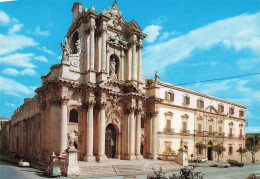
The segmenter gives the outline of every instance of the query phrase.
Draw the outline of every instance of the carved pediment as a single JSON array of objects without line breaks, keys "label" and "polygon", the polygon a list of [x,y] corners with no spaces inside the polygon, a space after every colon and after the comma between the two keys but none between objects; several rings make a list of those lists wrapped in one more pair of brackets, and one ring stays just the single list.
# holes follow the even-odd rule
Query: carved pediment
[{"label": "carved pediment", "polygon": [[217,114],[218,112],[218,110],[212,105],[209,106],[203,110],[210,113],[214,113]]},{"label": "carved pediment", "polygon": [[123,36],[116,34],[118,35],[111,36],[108,38],[107,43],[108,43],[115,46],[122,48],[127,49],[128,45],[128,42],[123,40]]},{"label": "carved pediment", "polygon": [[143,31],[142,30],[138,24],[137,24],[135,20],[133,20],[128,23],[127,24],[128,28],[131,29],[135,29],[139,31]]},{"label": "carved pediment", "polygon": [[106,80],[99,84],[99,88],[100,87],[104,89],[107,89],[113,92],[121,93],[125,94],[130,93],[136,93],[140,94],[141,93],[137,87],[133,84],[126,84],[122,82],[118,81],[120,80],[109,78],[111,79]]}]

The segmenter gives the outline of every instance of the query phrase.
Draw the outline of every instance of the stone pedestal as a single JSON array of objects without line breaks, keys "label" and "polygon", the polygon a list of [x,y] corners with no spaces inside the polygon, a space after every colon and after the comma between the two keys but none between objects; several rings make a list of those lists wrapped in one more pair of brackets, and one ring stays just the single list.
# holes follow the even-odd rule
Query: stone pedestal
[{"label": "stone pedestal", "polygon": [[86,80],[89,82],[94,83],[96,83],[96,71],[94,70],[89,70],[87,73],[86,79],[87,78]]},{"label": "stone pedestal", "polygon": [[188,165],[187,152],[187,150],[183,148],[181,148],[177,151],[179,152],[178,155],[177,163],[182,166],[185,167],[189,166]]},{"label": "stone pedestal", "polygon": [[106,72],[100,72],[97,76],[97,80],[98,82],[106,80],[108,75]]},{"label": "stone pedestal", "polygon": [[77,163],[77,150],[73,147],[70,148],[66,150],[67,153],[67,157],[65,163],[64,172],[65,176],[76,176],[80,175],[80,172],[79,167]]},{"label": "stone pedestal", "polygon": [[136,156],[134,154],[130,154],[126,156],[126,160],[136,160]]}]

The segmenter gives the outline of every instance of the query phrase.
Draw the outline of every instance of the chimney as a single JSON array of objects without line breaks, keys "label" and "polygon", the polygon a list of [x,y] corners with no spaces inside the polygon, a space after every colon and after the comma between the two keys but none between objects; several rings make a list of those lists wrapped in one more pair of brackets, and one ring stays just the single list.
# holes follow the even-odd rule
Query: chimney
[{"label": "chimney", "polygon": [[72,23],[74,23],[75,19],[79,16],[82,11],[82,3],[78,2],[74,2],[73,6],[71,11],[73,12],[73,19]]}]

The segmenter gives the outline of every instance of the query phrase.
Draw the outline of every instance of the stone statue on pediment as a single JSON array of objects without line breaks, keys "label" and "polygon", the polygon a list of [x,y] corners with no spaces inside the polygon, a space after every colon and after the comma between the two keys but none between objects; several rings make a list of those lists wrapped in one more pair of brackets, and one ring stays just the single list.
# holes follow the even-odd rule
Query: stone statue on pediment
[{"label": "stone statue on pediment", "polygon": [[122,36],[118,35],[113,36],[109,37],[108,42],[109,43],[116,46],[123,48],[127,48],[128,42],[124,41]]},{"label": "stone statue on pediment", "polygon": [[77,138],[74,132],[70,131],[72,132],[70,132],[68,138],[69,136],[69,148],[75,148],[74,145],[74,143]]},{"label": "stone statue on pediment", "polygon": [[159,81],[160,77],[159,79],[158,71],[156,71],[155,76],[155,80],[156,82]]},{"label": "stone statue on pediment", "polygon": [[77,53],[76,53],[79,57],[81,54],[81,43],[80,39],[78,39],[75,44],[77,49]]},{"label": "stone statue on pediment", "polygon": [[68,44],[68,40],[66,36],[65,39],[65,43],[64,45],[61,40],[61,46],[63,52],[62,61],[68,61],[69,60],[69,56],[72,52],[72,51],[69,45]]}]

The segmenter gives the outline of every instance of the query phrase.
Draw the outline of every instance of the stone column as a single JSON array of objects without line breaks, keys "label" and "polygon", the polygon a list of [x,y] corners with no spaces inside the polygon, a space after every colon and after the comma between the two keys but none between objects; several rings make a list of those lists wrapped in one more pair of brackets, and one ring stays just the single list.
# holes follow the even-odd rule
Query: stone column
[{"label": "stone column", "polygon": [[95,24],[91,24],[90,29],[90,70],[94,70],[94,66],[95,50],[95,27],[96,29]]},{"label": "stone column", "polygon": [[93,137],[94,123],[93,125],[94,121],[93,110],[95,103],[94,101],[90,101],[88,104],[88,109],[87,126],[87,130],[86,147],[86,157],[85,155],[84,160],[89,162],[90,161],[95,161],[95,157],[93,155],[93,139],[94,135]]},{"label": "stone column", "polygon": [[67,136],[67,117],[68,113],[67,112],[67,105],[68,99],[64,98],[63,100],[62,98],[61,105],[61,119],[60,136],[60,153],[63,153],[67,148],[68,137]]},{"label": "stone column", "polygon": [[101,162],[107,160],[107,158],[105,154],[105,112],[106,104],[105,102],[100,104],[100,109],[99,126],[99,136],[98,153],[97,160]]},{"label": "stone column", "polygon": [[156,111],[157,112],[153,112],[152,115],[152,122],[151,120],[152,124],[152,152],[150,156],[148,157],[151,159],[157,159],[157,120],[158,112]]},{"label": "stone column", "polygon": [[136,82],[137,78],[137,65],[136,50],[136,41],[133,42],[132,51],[132,80],[135,80]]},{"label": "stone column", "polygon": [[103,74],[106,70],[106,42],[107,36],[106,38],[107,28],[105,27],[103,27],[102,32],[102,45],[101,60],[101,72],[103,72]]},{"label": "stone column", "polygon": [[139,161],[139,159],[143,159],[143,157],[140,152],[141,148],[141,114],[142,110],[138,109],[140,110],[137,110],[137,115],[136,130],[136,149],[135,151],[136,157]]},{"label": "stone column", "polygon": [[138,70],[139,68],[138,73],[138,81],[141,82],[142,74],[142,51],[143,45],[142,44],[142,40],[140,40],[139,45],[139,52],[138,50],[139,58]]},{"label": "stone column", "polygon": [[129,152],[127,158],[128,160],[132,160],[136,159],[136,156],[134,155],[135,147],[134,149],[135,145],[135,125],[134,127],[135,121],[135,108],[130,108],[130,112],[129,117],[130,123],[129,130],[130,128],[129,135]]}]

